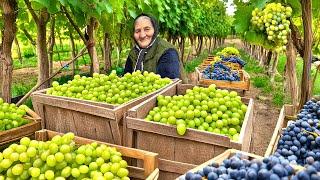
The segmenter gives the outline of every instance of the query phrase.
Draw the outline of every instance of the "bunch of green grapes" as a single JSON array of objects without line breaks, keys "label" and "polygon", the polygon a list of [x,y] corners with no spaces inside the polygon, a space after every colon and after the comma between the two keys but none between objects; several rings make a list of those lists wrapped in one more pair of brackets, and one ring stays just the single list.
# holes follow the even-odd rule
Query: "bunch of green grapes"
[{"label": "bunch of green grapes", "polygon": [[121,158],[121,153],[114,148],[108,147],[105,145],[98,145],[96,142],[78,147],[75,145],[73,133],[68,133],[62,136],[56,135],[49,141],[44,142],[42,141],[31,140],[27,137],[25,137],[20,140],[20,144],[12,144],[1,153],[0,154],[0,180],[5,179],[54,179],[58,180],[69,179],[121,179],[125,180],[130,178],[128,178],[127,162]]},{"label": "bunch of green grapes", "polygon": [[227,47],[225,48],[221,51],[216,54],[221,55],[223,55],[221,56],[228,57],[233,56],[240,57],[240,52],[238,51],[239,50],[233,47]]},{"label": "bunch of green grapes", "polygon": [[116,71],[111,71],[113,72],[109,75],[94,73],[93,77],[89,77],[77,75],[75,75],[73,80],[65,84],[60,85],[56,81],[52,83],[52,88],[47,90],[47,94],[59,96],[63,96],[81,99],[101,102],[105,102],[111,104],[122,104],[140,96],[142,96],[155,91],[163,87],[172,81],[168,78],[162,78],[158,75],[152,72],[151,73],[138,71],[131,73],[133,74],[128,73],[121,77],[117,77]]},{"label": "bunch of green grapes", "polygon": [[206,88],[196,86],[192,89],[188,89],[185,95],[165,96],[159,95],[157,98],[157,106],[152,109],[145,118],[145,120],[158,122],[176,126],[178,135],[185,135],[187,128],[191,128],[225,135],[236,141],[238,140],[245,114],[247,110],[247,106],[241,101],[241,97],[234,91],[216,89],[216,86],[213,84]]},{"label": "bunch of green grapes", "polygon": [[24,105],[22,105],[18,107],[15,104],[11,103],[12,104],[5,103],[3,99],[1,97],[0,100],[0,131],[3,131],[18,127],[24,125],[30,122],[22,117],[26,115],[26,106]]},{"label": "bunch of green grapes", "polygon": [[276,48],[276,51],[281,51],[286,49],[287,39],[287,35],[290,31],[289,24],[290,26],[290,21],[288,20],[291,16],[292,15],[292,11],[291,7],[287,7],[283,6],[279,3],[270,3],[266,5],[266,7],[262,10],[257,9],[259,8],[255,8],[252,12],[252,17],[251,22],[255,28],[261,31],[264,31],[267,35],[267,39],[275,44]]}]

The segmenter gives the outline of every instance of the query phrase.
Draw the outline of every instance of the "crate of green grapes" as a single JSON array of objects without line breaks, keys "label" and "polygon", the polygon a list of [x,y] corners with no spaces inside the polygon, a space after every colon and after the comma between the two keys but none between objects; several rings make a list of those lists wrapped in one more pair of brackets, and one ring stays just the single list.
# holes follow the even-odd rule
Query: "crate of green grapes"
[{"label": "crate of green grapes", "polygon": [[[93,140],[77,136],[72,133],[62,133],[46,130],[35,131],[35,139],[31,139],[27,137],[21,138],[19,142],[10,145],[0,153],[1,157],[0,163],[1,171],[0,179],[55,179],[59,180],[70,179],[120,179],[124,180],[133,179],[139,179],[156,180],[159,172],[157,168],[157,158],[158,154],[141,150],[125,147]],[[141,168],[131,164],[126,158],[136,159],[142,161],[145,166]]]},{"label": "crate of green grapes", "polygon": [[26,106],[22,105],[18,107],[14,104],[10,104],[3,102],[3,98],[0,98],[0,145],[2,145],[15,141],[20,138],[25,136],[29,136],[33,135],[35,131],[37,131],[41,129],[41,118],[36,113]]},{"label": "crate of green grapes", "polygon": [[253,120],[253,100],[248,98],[238,96],[236,92],[232,91],[216,89],[215,85],[211,85],[207,88],[180,83],[173,87],[169,87],[165,90],[142,103],[129,110],[124,122],[126,135],[125,143],[126,146],[158,153],[159,159],[160,179],[174,179],[207,160],[216,156],[228,149],[236,149],[248,152],[250,148]]},{"label": "crate of green grapes", "polygon": [[138,71],[131,74],[126,74],[120,78],[113,71],[110,75],[98,74],[94,74],[93,77],[88,77],[76,75],[73,80],[60,86],[56,81],[52,83],[52,88],[39,91],[32,94],[32,100],[35,111],[41,116],[43,124],[43,128],[64,133],[69,132],[73,132],[77,135],[91,139],[122,145],[122,121],[124,113],[132,107],[144,101],[153,95],[162,91],[164,88],[172,86],[181,80],[171,80],[167,78],[160,78],[160,76],[153,73],[143,72]]}]

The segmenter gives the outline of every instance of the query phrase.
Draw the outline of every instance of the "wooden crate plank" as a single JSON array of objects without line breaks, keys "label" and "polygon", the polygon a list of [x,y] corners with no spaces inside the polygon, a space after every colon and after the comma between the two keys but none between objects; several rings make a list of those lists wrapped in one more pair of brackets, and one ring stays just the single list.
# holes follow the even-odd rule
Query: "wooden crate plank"
[{"label": "wooden crate plank", "polygon": [[202,131],[188,128],[186,133],[182,136],[181,136],[177,134],[175,126],[154,122],[147,121],[135,118],[127,117],[127,128],[134,129],[134,130],[148,132],[157,134],[161,134],[167,136],[184,139],[187,139],[215,145],[222,145],[228,147],[230,146],[230,138],[226,136],[209,132]]},{"label": "wooden crate plank", "polygon": [[182,139],[175,139],[175,146],[173,147],[175,151],[175,156],[174,160],[178,162],[180,162],[192,164],[200,164],[204,162],[209,159],[213,158],[215,154],[215,146],[208,144],[200,142],[193,141]]},{"label": "wooden crate plank", "polygon": [[159,158],[159,163],[160,175],[162,171],[163,172],[170,172],[178,174],[183,174],[187,171],[197,166],[193,164],[184,163],[175,161],[173,161],[161,158]]},{"label": "wooden crate plank", "polygon": [[136,148],[152,152],[157,152],[159,155],[159,157],[165,157],[165,158],[173,160],[174,158],[174,148],[173,150],[174,144],[174,139],[170,137],[163,136],[151,133],[139,132],[137,132],[137,135]]}]

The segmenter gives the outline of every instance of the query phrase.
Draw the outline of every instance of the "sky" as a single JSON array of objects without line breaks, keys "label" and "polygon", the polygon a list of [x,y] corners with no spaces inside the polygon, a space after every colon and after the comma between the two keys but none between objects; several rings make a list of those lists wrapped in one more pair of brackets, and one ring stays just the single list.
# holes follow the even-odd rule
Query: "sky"
[{"label": "sky", "polygon": [[227,8],[226,9],[226,13],[229,15],[234,15],[235,7],[233,5],[233,0],[228,0],[228,2],[226,4]]}]

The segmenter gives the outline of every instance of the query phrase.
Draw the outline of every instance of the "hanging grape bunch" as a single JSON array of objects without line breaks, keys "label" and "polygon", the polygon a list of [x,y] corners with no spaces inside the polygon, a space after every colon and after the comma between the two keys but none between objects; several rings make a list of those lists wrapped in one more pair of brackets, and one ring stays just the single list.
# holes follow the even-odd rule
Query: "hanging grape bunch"
[{"label": "hanging grape bunch", "polygon": [[287,35],[290,31],[289,24],[290,26],[290,21],[287,19],[291,17],[292,11],[291,7],[287,7],[283,6],[279,3],[270,3],[266,5],[266,7],[262,10],[255,8],[252,12],[252,17],[251,22],[253,25],[253,27],[260,31],[264,31],[267,35],[267,39],[275,44],[275,49],[278,53],[279,52],[286,49],[287,39]]}]

